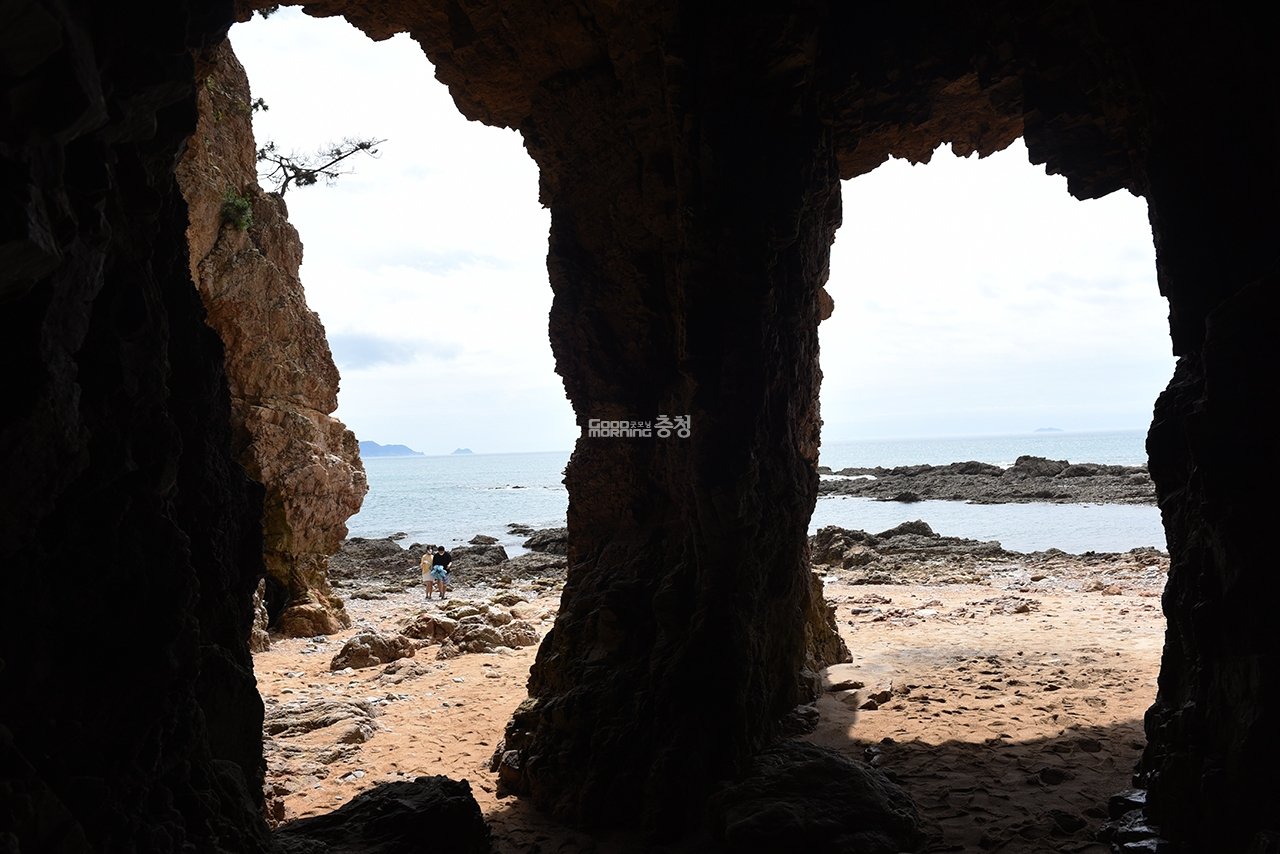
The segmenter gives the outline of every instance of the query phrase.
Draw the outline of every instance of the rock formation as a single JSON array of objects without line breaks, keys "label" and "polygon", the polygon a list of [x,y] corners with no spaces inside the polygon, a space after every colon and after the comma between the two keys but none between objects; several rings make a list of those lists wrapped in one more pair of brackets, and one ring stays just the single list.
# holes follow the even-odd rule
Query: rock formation
[{"label": "rock formation", "polygon": [[231,410],[222,344],[209,326],[189,272],[186,207],[173,174],[178,154],[195,127],[195,76],[191,53],[220,41],[230,23],[225,13],[195,0],[126,5],[110,10],[58,3],[7,4],[0,12],[0,361],[5,378],[5,405],[0,408],[0,471],[4,471],[0,553],[5,568],[0,596],[0,836],[9,849],[28,851],[191,849],[245,853],[269,851],[263,808],[262,710],[248,650],[253,592],[262,574],[262,492],[232,456]]},{"label": "rock formation", "polygon": [[228,41],[198,55],[197,73],[199,121],[176,174],[188,205],[191,269],[212,326],[224,341],[236,455],[249,474],[267,489],[263,516],[264,558],[269,580],[264,596],[272,627],[290,637],[328,634],[350,624],[341,600],[331,589],[327,575],[328,559],[346,536],[346,519],[357,512],[368,488],[354,434],[330,414],[336,409],[339,380],[319,317],[308,309],[298,273],[303,248],[296,230],[288,222],[283,197],[262,192],[257,185],[248,80]]},{"label": "rock formation", "polygon": [[[548,266],[555,297],[549,326],[557,367],[580,421],[688,414],[692,436],[658,443],[581,439],[569,466],[569,572],[562,606],[514,722],[527,736],[515,759],[533,802],[566,820],[639,823],[668,832],[701,820],[711,791],[750,769],[802,695],[805,615],[814,603],[803,536],[817,491],[817,321],[832,309],[822,287],[840,211],[840,181],[896,156],[925,161],[939,143],[984,155],[1017,138],[1081,200],[1126,188],[1147,198],[1177,368],[1155,411],[1147,449],[1171,554],[1164,661],[1140,774],[1148,819],[1189,851],[1273,850],[1280,833],[1270,777],[1280,762],[1280,636],[1270,628],[1280,577],[1270,570],[1271,484],[1280,473],[1280,451],[1263,412],[1280,371],[1276,137],[1280,134],[1272,29],[1261,13],[1208,5],[1100,4],[775,4],[766,9],[674,0],[619,8],[609,3],[314,0],[309,13],[344,16],[376,39],[410,31],[467,117],[519,130],[541,171],[541,197],[552,213]],[[0,814],[10,848],[263,850],[261,711],[248,661],[252,593],[262,570],[262,497],[234,460],[226,359],[191,280],[188,219],[173,169],[197,122],[196,55],[220,43],[230,22],[230,3],[198,0],[113,5],[27,0],[0,8],[0,360],[7,380],[0,432],[5,508],[0,524],[6,610],[0,632],[0,792],[23,809]],[[411,810],[402,829],[447,838],[440,822]],[[460,790],[454,813],[476,823]],[[274,504],[267,522],[296,517]],[[318,841],[342,818],[316,823]]]},{"label": "rock formation", "polygon": [[888,501],[950,500],[981,504],[1044,502],[1065,503],[1155,504],[1155,488],[1145,466],[1073,464],[1024,455],[1008,468],[972,461],[939,466],[923,465],[842,469],[820,482],[819,493],[825,495],[860,495]]}]

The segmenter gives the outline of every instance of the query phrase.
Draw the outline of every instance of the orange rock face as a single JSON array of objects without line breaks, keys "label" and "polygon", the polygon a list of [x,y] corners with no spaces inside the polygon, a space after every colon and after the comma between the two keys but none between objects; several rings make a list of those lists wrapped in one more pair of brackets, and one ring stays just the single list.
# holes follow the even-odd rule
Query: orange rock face
[{"label": "orange rock face", "polygon": [[227,41],[204,55],[197,71],[199,122],[177,173],[190,213],[191,271],[208,314],[208,322],[222,338],[232,399],[236,455],[251,477],[266,488],[263,517],[267,609],[277,630],[292,635],[330,633],[350,624],[341,600],[333,593],[327,578],[328,557],[346,536],[346,520],[359,510],[367,485],[354,434],[330,414],[336,409],[339,379],[319,316],[308,308],[299,274],[303,245],[288,219],[283,197],[261,191],[256,180],[248,79]]}]

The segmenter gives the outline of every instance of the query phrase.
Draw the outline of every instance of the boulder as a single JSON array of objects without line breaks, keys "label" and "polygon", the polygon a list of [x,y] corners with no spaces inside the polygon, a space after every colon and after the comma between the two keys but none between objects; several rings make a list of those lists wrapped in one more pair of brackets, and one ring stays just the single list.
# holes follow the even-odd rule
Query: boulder
[{"label": "boulder", "polygon": [[313,637],[319,635],[328,635],[337,633],[346,627],[338,618],[332,608],[316,603],[303,603],[288,607],[278,617],[276,627],[279,632],[289,637]]},{"label": "boulder", "polygon": [[436,658],[446,659],[469,653],[490,653],[499,647],[506,646],[503,636],[498,629],[490,625],[481,617],[475,616],[464,619],[455,631],[441,646]]},{"label": "boulder", "polygon": [[489,535],[477,534],[468,541],[472,545],[493,545],[499,542],[498,538]]},{"label": "boulder", "polygon": [[[375,711],[371,704],[361,701],[345,701],[322,699],[300,699],[266,707],[262,732],[270,738],[290,738],[329,727],[342,725],[344,735],[340,738],[335,738],[335,742],[350,743],[361,743],[368,740],[376,730]],[[359,736],[347,735],[352,731],[358,731],[363,734]]]},{"label": "boulder", "polygon": [[559,528],[539,530],[523,542],[523,547],[531,551],[550,554],[563,555],[568,555],[568,528]]},{"label": "boulder", "polygon": [[1030,455],[1022,455],[1017,458],[1013,466],[1005,472],[1005,476],[1044,477],[1055,477],[1069,467],[1069,462],[1065,460],[1051,460]]},{"label": "boulder", "polygon": [[564,555],[552,553],[529,552],[512,558],[501,566],[502,573],[510,578],[527,579],[545,578],[556,579],[563,578],[567,565],[567,559]]},{"label": "boulder", "polygon": [[854,547],[864,548],[875,545],[875,538],[859,530],[850,530],[834,526],[825,526],[809,539],[811,563],[823,565],[842,565],[847,554]]},{"label": "boulder", "polygon": [[515,620],[500,627],[499,632],[503,647],[518,648],[535,645],[540,642],[540,634],[536,625],[528,620]]},{"label": "boulder", "polygon": [[1099,474],[1101,467],[1093,464],[1071,464],[1059,472],[1055,477],[1062,478],[1088,477]]},{"label": "boulder", "polygon": [[889,854],[916,849],[924,840],[917,811],[905,792],[873,767],[848,759],[829,749],[789,740],[759,753],[746,777],[716,792],[707,806],[712,830],[728,850],[736,852],[829,851]]},{"label": "boulder", "polygon": [[922,520],[915,520],[900,524],[876,535],[878,539],[888,539],[903,535],[914,535],[933,538],[938,536],[927,523]]},{"label": "boulder", "polygon": [[356,796],[353,800],[332,812],[291,822],[276,831],[273,839],[280,854],[346,854],[351,851],[366,854],[396,854],[428,848],[458,854],[488,854],[491,850],[489,829],[466,781],[454,781],[442,775],[381,784]]},{"label": "boulder", "polygon": [[846,550],[840,562],[841,567],[846,569],[866,566],[880,559],[880,554],[873,549],[866,546],[855,545]]},{"label": "boulder", "polygon": [[329,669],[334,671],[349,667],[359,669],[389,662],[414,655],[414,647],[408,638],[399,634],[386,634],[373,631],[364,631],[347,641],[330,662]]},{"label": "boulder", "polygon": [[458,627],[458,621],[443,615],[424,612],[418,615],[408,622],[400,631],[403,636],[414,639],[435,642],[442,642],[450,636]]},{"label": "boulder", "polygon": [[1004,469],[996,465],[975,461],[966,461],[951,464],[948,468],[954,474],[999,477],[1003,475]]},{"label": "boulder", "polygon": [[510,611],[493,605],[485,605],[481,612],[491,626],[502,626],[512,622],[513,616]]},{"label": "boulder", "polygon": [[414,543],[408,549],[401,547],[397,541],[389,537],[369,539],[354,537],[345,541],[329,561],[329,573],[331,577],[366,580],[383,579],[406,581],[420,578],[420,560],[428,549],[434,550],[434,545]]},{"label": "boulder", "polygon": [[459,546],[450,550],[452,561],[449,567],[450,571],[466,571],[477,568],[490,567],[500,564],[509,559],[504,547],[500,545],[477,545],[475,546]]}]

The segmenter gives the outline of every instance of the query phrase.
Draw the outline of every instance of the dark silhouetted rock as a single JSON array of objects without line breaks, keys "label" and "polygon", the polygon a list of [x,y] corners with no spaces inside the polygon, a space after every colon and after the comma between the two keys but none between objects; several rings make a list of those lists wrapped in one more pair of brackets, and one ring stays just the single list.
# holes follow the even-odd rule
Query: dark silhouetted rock
[{"label": "dark silhouetted rock", "polygon": [[1154,486],[1144,466],[1110,466],[1088,463],[1075,465],[1031,456],[1022,456],[1010,469],[975,461],[959,462],[943,466],[921,465],[890,468],[849,468],[839,471],[843,475],[873,475],[870,479],[823,478],[818,488],[821,494],[860,495],[886,501],[910,503],[925,500],[950,500],[986,504],[1040,501],[1083,503],[1149,504],[1155,501]]},{"label": "dark silhouetted rock", "polygon": [[1005,472],[1006,476],[1043,477],[1055,477],[1066,469],[1070,465],[1066,460],[1056,461],[1030,455],[1024,455],[1018,457],[1012,467]]},{"label": "dark silhouetted rock", "polygon": [[464,854],[487,854],[491,851],[489,831],[467,781],[454,781],[442,775],[382,784],[361,794],[331,813],[290,822],[278,828],[272,837],[280,854],[402,854],[413,851],[428,850]]},{"label": "dark silhouetted rock", "polygon": [[452,557],[452,561],[449,567],[450,572],[465,572],[482,567],[492,567],[502,563],[508,559],[505,548],[500,545],[476,545],[455,547],[449,550]]},{"label": "dark silhouetted rock", "polygon": [[329,560],[329,575],[336,579],[351,579],[368,580],[377,579],[410,582],[421,581],[420,560],[427,551],[434,551],[435,545],[414,543],[406,549],[400,546],[396,540],[390,537],[371,539],[354,537],[345,541],[340,548]]},{"label": "dark silhouetted rock", "polygon": [[932,538],[938,536],[928,524],[922,520],[915,520],[902,523],[890,529],[883,531],[876,535],[877,540],[884,540],[906,535],[913,535]]},{"label": "dark silhouetted rock", "polygon": [[523,547],[534,552],[562,555],[568,555],[568,528],[563,528],[537,530],[523,543]]},{"label": "dark silhouetted rock", "polygon": [[835,752],[802,742],[785,742],[758,755],[748,775],[712,796],[708,809],[713,828],[728,849],[735,852],[830,851],[890,854],[916,849],[924,840],[919,818],[909,796],[878,771],[862,763],[850,761]]}]

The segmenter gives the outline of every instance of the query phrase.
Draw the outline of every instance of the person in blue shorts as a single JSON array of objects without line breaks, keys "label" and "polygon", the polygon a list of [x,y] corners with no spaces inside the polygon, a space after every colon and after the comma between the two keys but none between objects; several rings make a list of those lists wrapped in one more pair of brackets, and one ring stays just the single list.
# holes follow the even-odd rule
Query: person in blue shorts
[{"label": "person in blue shorts", "polygon": [[446,591],[446,583],[449,577],[448,568],[452,558],[443,546],[437,546],[434,554],[425,555],[421,563],[424,571],[424,585],[426,589],[426,598],[431,600],[433,591],[438,588],[441,600],[447,598]]}]

